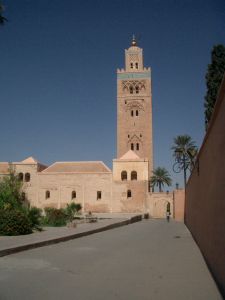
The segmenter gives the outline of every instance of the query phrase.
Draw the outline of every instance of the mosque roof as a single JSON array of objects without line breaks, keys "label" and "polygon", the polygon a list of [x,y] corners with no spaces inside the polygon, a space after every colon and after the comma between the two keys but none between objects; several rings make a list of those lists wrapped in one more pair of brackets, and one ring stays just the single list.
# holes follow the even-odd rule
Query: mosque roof
[{"label": "mosque roof", "polygon": [[39,162],[31,156],[22,161],[20,162],[22,163],[35,164]]},{"label": "mosque roof", "polygon": [[120,156],[120,159],[125,160],[140,159],[140,158],[134,151],[130,150],[129,151],[125,153],[121,158]]},{"label": "mosque roof", "polygon": [[103,173],[107,172],[108,173],[112,171],[101,161],[83,161],[81,162],[56,162],[41,172],[44,173]]}]

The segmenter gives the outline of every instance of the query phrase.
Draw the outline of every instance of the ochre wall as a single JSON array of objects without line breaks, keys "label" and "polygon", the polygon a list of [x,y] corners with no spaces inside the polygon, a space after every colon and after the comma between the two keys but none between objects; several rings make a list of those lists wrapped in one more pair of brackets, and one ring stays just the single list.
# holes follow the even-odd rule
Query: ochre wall
[{"label": "ochre wall", "polygon": [[170,207],[171,217],[172,219],[174,217],[173,213],[174,209],[173,204],[173,193],[157,192],[153,192],[155,193],[150,193],[149,192],[147,201],[148,211],[151,217],[156,218],[166,218],[167,203],[169,202],[170,203]]},{"label": "ochre wall", "polygon": [[184,221],[184,215],[185,197],[185,190],[183,189],[176,189],[178,190],[174,190],[173,194],[174,202],[174,219],[177,221]]},{"label": "ochre wall", "polygon": [[189,179],[186,190],[185,218],[185,222],[200,248],[214,276],[225,296],[225,77],[219,92],[219,93],[213,116],[202,146],[199,153],[196,165]]}]

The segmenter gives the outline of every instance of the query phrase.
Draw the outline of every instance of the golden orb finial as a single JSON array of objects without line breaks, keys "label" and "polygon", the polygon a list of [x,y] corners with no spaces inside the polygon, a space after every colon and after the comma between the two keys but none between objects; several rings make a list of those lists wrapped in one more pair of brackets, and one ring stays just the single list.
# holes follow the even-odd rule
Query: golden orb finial
[{"label": "golden orb finial", "polygon": [[132,41],[131,45],[133,46],[137,46],[137,44],[136,39],[134,34],[133,33]]}]

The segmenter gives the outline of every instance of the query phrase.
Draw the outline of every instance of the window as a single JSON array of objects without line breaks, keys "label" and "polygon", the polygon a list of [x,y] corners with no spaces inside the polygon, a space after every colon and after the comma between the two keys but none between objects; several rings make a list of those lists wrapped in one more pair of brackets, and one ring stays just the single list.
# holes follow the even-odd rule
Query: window
[{"label": "window", "polygon": [[25,173],[25,182],[29,182],[30,180],[30,173]]},{"label": "window", "polygon": [[46,191],[45,196],[46,199],[49,199],[50,197],[50,191]]},{"label": "window", "polygon": [[135,144],[131,143],[131,150],[134,150],[134,145]]},{"label": "window", "polygon": [[138,152],[139,148],[139,143],[137,143],[136,145],[136,149]]},{"label": "window", "polygon": [[130,138],[130,135],[128,133],[128,138]]},{"label": "window", "polygon": [[127,198],[131,198],[132,196],[131,190],[127,190]]},{"label": "window", "polygon": [[133,69],[133,63],[130,64],[131,69]]},{"label": "window", "polygon": [[135,88],[136,94],[140,93],[139,92],[139,87],[137,85]]},{"label": "window", "polygon": [[102,198],[102,194],[101,191],[97,191],[97,200],[100,200]]},{"label": "window", "polygon": [[133,86],[130,86],[129,91],[130,89],[130,94],[133,94]]},{"label": "window", "polygon": [[142,134],[140,134],[140,137],[142,137]]},{"label": "window", "polygon": [[131,180],[137,180],[137,172],[136,171],[132,171],[131,174]]},{"label": "window", "polygon": [[135,66],[137,70],[138,68],[138,63],[135,63]]},{"label": "window", "polygon": [[136,110],[136,116],[140,115],[139,114],[138,110]]},{"label": "window", "polygon": [[131,109],[131,115],[133,118],[134,113],[133,109],[132,111]]},{"label": "window", "polygon": [[21,181],[23,181],[23,173],[19,173],[18,175],[18,179]]},{"label": "window", "polygon": [[121,174],[121,179],[122,181],[126,181],[127,179],[127,172],[126,171],[122,171]]},{"label": "window", "polygon": [[76,197],[76,191],[72,191],[71,195],[71,199],[75,199]]},{"label": "window", "polygon": [[21,197],[23,202],[24,201],[26,200],[26,196],[25,192],[22,192]]}]

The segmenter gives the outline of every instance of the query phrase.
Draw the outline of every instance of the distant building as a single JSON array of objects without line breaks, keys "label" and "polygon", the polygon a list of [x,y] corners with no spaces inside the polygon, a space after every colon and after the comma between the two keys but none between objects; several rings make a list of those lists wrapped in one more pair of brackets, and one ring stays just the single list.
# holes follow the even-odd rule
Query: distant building
[{"label": "distant building", "polygon": [[[151,75],[150,68],[145,68],[143,64],[143,52],[141,48],[137,46],[137,41],[133,38],[130,48],[125,51],[125,69],[117,69],[117,158],[113,160],[113,170],[111,171],[103,162],[99,161],[67,162],[57,162],[47,167],[30,157],[20,162],[15,162],[11,163],[19,177],[24,183],[23,188],[27,199],[31,205],[42,208],[47,207],[65,207],[67,203],[76,202],[81,204],[84,212],[141,212],[139,213],[149,212],[152,217],[165,217],[168,202],[173,215],[174,213],[175,193],[152,193],[149,188],[149,181],[152,174],[153,166],[152,110],[151,79]],[[9,163],[0,163],[0,176],[8,175]]]}]

